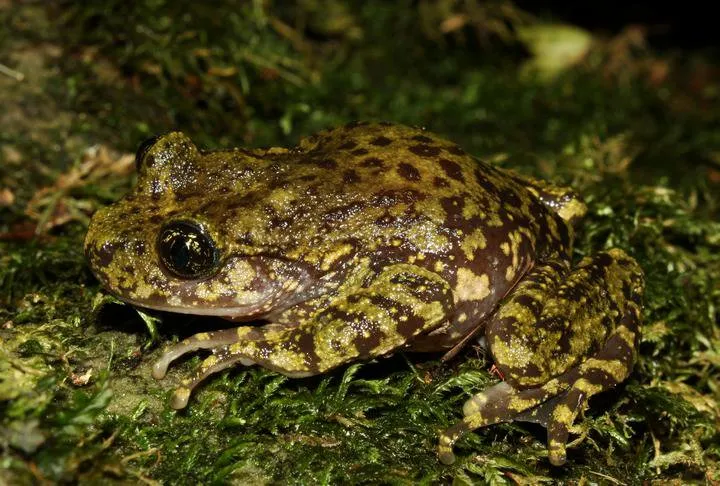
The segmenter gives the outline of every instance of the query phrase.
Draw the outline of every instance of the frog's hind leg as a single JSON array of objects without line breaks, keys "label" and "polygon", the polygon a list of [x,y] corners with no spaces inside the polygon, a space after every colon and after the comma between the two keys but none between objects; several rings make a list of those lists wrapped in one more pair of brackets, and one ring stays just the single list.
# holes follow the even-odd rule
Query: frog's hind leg
[{"label": "frog's hind leg", "polygon": [[486,334],[498,367],[507,381],[494,386],[470,399],[465,405],[463,421],[443,433],[440,439],[440,459],[447,464],[453,461],[452,444],[465,433],[493,423],[513,421],[533,421],[547,427],[549,458],[554,465],[565,463],[565,446],[572,424],[591,396],[622,382],[632,369],[638,337],[642,275],[636,263],[619,250],[611,250],[591,259],[586,259],[559,284],[554,284],[552,264],[534,269],[488,325]]},{"label": "frog's hind leg", "polygon": [[576,416],[586,405],[591,396],[608,389],[624,381],[631,372],[635,357],[635,349],[639,335],[639,308],[632,307],[627,310],[621,323],[615,330],[598,353],[555,380],[561,387],[570,384],[568,391],[533,409],[528,410],[517,416],[514,420],[535,422],[547,427],[549,459],[553,465],[562,465],[566,461],[566,444]]},{"label": "frog's hind leg", "polygon": [[590,397],[623,381],[629,375],[634,359],[634,345],[638,335],[639,310],[632,310],[627,313],[622,323],[612,334],[601,351],[578,366],[540,387],[521,390],[515,389],[506,382],[499,383],[469,399],[463,407],[464,419],[444,432],[440,437],[439,454],[440,460],[446,464],[454,463],[453,444],[466,433],[476,429],[501,422],[522,421],[539,423],[547,429],[549,460],[554,465],[563,465],[566,459],[566,444],[575,419]]}]

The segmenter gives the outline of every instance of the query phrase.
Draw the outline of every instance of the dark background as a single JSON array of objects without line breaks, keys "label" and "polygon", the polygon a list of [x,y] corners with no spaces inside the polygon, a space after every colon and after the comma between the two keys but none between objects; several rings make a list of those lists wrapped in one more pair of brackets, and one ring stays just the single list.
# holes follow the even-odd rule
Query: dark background
[{"label": "dark background", "polygon": [[718,18],[715,13],[717,5],[713,9],[713,2],[692,1],[688,2],[628,2],[616,1],[588,2],[567,0],[542,2],[527,0],[515,1],[519,7],[536,14],[548,15],[562,21],[590,29],[616,33],[629,25],[638,24],[648,28],[648,40],[652,46],[659,48],[710,48],[717,51],[718,43]]}]

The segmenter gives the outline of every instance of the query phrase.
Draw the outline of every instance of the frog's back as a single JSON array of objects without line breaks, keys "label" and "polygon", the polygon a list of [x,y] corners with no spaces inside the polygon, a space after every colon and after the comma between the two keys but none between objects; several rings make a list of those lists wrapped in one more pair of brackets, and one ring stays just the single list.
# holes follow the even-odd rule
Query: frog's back
[{"label": "frog's back", "polygon": [[[360,123],[318,133],[300,142],[300,152],[291,156],[294,167],[287,174],[295,180],[285,182],[286,186],[300,187],[311,181],[305,192],[314,203],[316,216],[325,222],[330,235],[345,238],[354,235],[370,248],[383,235],[410,238],[431,230],[447,238],[446,243],[434,242],[447,254],[459,259],[475,260],[477,250],[483,251],[494,242],[508,241],[509,234],[520,229],[534,240],[540,225],[538,218],[547,214],[546,208],[521,184],[507,173],[469,155],[457,145],[420,129],[390,124],[368,124]],[[417,251],[424,251],[419,240],[414,246]],[[424,249],[432,252],[441,249],[431,245]]]},{"label": "frog's back", "polygon": [[319,133],[302,141],[298,152],[293,155],[296,164],[306,165],[309,169],[288,171],[298,180],[287,185],[296,186],[312,177],[309,173],[321,174],[321,179],[307,197],[315,202],[317,221],[304,223],[318,226],[301,230],[304,235],[322,235],[323,241],[314,241],[306,247],[319,258],[329,252],[323,246],[345,242],[353,248],[347,254],[369,254],[382,265],[394,261],[412,262],[438,272],[453,285],[460,307],[473,307],[471,314],[485,313],[510,289],[551,234],[568,230],[528,190],[513,177],[469,155],[455,144],[419,129],[387,124],[353,124]]}]

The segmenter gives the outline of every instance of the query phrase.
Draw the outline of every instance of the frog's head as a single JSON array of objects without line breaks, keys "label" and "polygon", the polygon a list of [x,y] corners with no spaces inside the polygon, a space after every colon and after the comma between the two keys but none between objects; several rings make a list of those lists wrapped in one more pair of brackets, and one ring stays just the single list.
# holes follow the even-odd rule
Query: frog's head
[{"label": "frog's head", "polygon": [[[259,156],[249,151],[201,152],[183,133],[173,132],[144,142],[139,148],[136,157],[138,180],[135,190],[116,203],[98,211],[91,220],[85,242],[85,252],[92,271],[109,291],[124,301],[145,308],[239,319],[252,319],[289,305],[301,298],[304,282],[309,281],[303,267],[280,254],[271,252],[262,240],[262,221],[254,211],[228,208],[228,194],[237,194],[240,184],[246,190],[252,165],[261,163]],[[242,230],[253,227],[253,233]]]}]

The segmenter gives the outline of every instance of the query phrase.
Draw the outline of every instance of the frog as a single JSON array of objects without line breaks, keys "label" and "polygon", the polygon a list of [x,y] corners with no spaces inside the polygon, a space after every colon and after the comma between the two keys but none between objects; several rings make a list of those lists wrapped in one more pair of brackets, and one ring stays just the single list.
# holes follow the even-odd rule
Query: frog
[{"label": "frog", "polygon": [[480,160],[455,143],[424,129],[385,122],[356,122],[307,136],[293,148],[244,148],[201,150],[181,131],[170,131],[141,143],[136,155],[137,183],[124,198],[95,212],[83,245],[90,269],[108,292],[137,308],[222,318],[232,322],[227,328],[198,333],[169,346],[152,366],[152,376],[161,381],[174,361],[192,352],[210,353],[173,392],[170,407],[185,409],[194,389],[210,375],[233,366],[260,366],[297,379],[325,373],[349,363],[379,359],[397,352],[442,353],[441,363],[447,363],[470,343],[484,343],[502,380],[466,400],[462,419],[439,434],[437,452],[440,462],[452,464],[454,444],[465,434],[493,424],[516,421],[537,422],[546,428],[548,457],[553,465],[565,464],[567,442],[578,414],[587,410],[589,398],[626,380],[636,362],[642,310],[643,270],[623,249],[611,248],[586,256],[573,265],[573,245],[578,225],[588,208],[576,191]]}]

